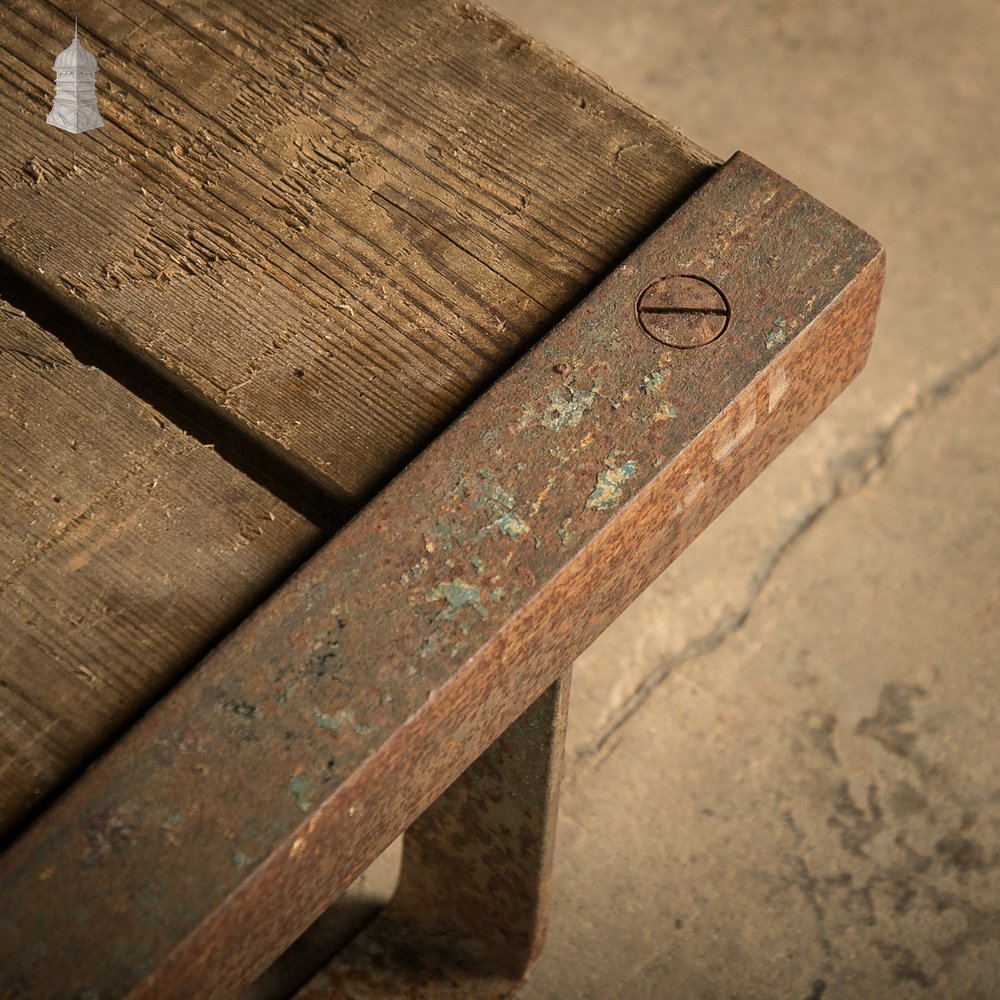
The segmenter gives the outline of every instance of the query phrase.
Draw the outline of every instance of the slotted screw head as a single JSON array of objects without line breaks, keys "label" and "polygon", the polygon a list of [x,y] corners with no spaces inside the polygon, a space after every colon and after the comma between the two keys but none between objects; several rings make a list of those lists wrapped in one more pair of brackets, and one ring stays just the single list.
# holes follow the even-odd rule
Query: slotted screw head
[{"label": "slotted screw head", "polygon": [[711,343],[726,330],[730,317],[730,306],[723,293],[706,279],[691,275],[674,275],[661,278],[647,286],[636,301],[636,317],[641,328],[652,338],[664,345],[677,348],[695,348]]}]

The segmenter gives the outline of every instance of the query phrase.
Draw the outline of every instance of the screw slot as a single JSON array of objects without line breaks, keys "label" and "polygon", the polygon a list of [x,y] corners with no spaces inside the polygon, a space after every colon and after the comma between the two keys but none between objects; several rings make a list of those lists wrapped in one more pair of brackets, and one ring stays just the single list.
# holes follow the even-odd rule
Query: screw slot
[{"label": "screw slot", "polygon": [[636,319],[643,331],[657,342],[673,348],[687,349],[705,346],[720,337],[728,327],[731,314],[730,306],[723,292],[705,278],[693,275],[670,275],[653,282],[645,288],[636,301]]}]

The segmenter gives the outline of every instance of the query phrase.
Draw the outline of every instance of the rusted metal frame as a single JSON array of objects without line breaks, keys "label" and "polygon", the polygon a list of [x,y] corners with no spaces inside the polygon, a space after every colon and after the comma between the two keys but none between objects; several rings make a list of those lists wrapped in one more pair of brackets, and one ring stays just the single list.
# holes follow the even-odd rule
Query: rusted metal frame
[{"label": "rusted metal frame", "polygon": [[570,672],[552,686],[467,769],[406,832],[399,888],[387,909],[296,996],[300,1000],[340,997],[358,1000],[420,997],[424,1000],[489,1000],[509,996],[526,976],[540,952],[548,914],[549,882],[565,736]]},{"label": "rusted metal frame", "polygon": [[[15,996],[227,996],[255,978],[337,895],[549,687],[570,662],[856,375],[867,357],[883,275],[882,249],[866,234],[748,157],[738,154],[440,437],[126,736],[0,858],[0,984]],[[652,281],[669,274],[699,275],[724,294],[731,315],[725,334],[697,349],[667,348],[639,328],[635,301]]]}]

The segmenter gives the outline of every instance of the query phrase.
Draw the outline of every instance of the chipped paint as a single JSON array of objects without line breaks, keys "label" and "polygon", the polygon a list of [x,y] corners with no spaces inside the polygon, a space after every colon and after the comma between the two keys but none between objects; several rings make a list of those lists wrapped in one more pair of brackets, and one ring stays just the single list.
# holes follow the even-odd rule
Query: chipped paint
[{"label": "chipped paint", "polygon": [[298,684],[293,684],[285,688],[285,690],[275,695],[275,702],[278,704],[283,704],[293,697],[295,692],[298,687]]},{"label": "chipped paint", "polygon": [[356,721],[353,709],[347,708],[330,715],[316,711],[316,721],[319,726],[332,731],[336,731],[345,725],[350,725],[358,735],[364,735],[375,731],[378,727]]},{"label": "chipped paint", "polygon": [[560,385],[550,390],[546,396],[543,409],[539,413],[533,404],[525,407],[518,426],[524,428],[538,424],[551,431],[558,432],[578,426],[586,413],[591,409],[600,391],[600,381],[594,381],[590,390]]},{"label": "chipped paint", "polygon": [[769,332],[766,339],[766,345],[767,349],[772,350],[786,343],[787,335],[787,324],[784,318],[779,317],[774,320],[772,329]]},{"label": "chipped paint", "polygon": [[664,402],[659,405],[652,418],[654,422],[659,422],[677,418],[678,414],[677,408],[672,404]]},{"label": "chipped paint", "polygon": [[457,579],[452,581],[441,583],[426,591],[425,598],[428,602],[445,601],[449,606],[440,611],[436,617],[440,619],[453,619],[464,608],[471,607],[482,613],[480,606],[481,594],[479,587],[475,585],[462,580]]},{"label": "chipped paint", "polygon": [[[450,489],[447,500],[450,513],[464,513],[463,509],[470,505],[475,509],[485,511],[490,519],[476,534],[477,539],[485,538],[495,531],[511,537],[518,537],[529,533],[531,529],[526,520],[514,511],[517,502],[513,493],[498,480],[499,473],[489,469],[481,469],[471,476],[462,476]],[[450,547],[451,540],[439,535],[438,542]],[[481,565],[472,562],[477,573],[481,571]],[[452,569],[454,564],[446,559],[445,565]]]},{"label": "chipped paint", "polygon": [[562,545],[567,545],[574,534],[569,529],[573,519],[570,515],[562,520],[557,530]]},{"label": "chipped paint", "polygon": [[512,538],[520,537],[530,532],[530,526],[520,517],[516,513],[507,512],[492,523],[505,535]]},{"label": "chipped paint", "polygon": [[251,859],[245,852],[238,850],[233,853],[232,858],[233,863],[236,868],[241,869],[245,868],[251,863]]},{"label": "chipped paint", "polygon": [[401,574],[400,579],[400,583],[404,585],[420,579],[429,567],[429,563],[426,557],[422,557],[419,561]]},{"label": "chipped paint", "polygon": [[[491,482],[484,488],[484,494],[487,501],[506,510],[510,510],[514,507],[515,501],[513,495],[504,487]],[[485,478],[486,473],[479,474]]]},{"label": "chipped paint", "polygon": [[308,778],[300,775],[292,776],[288,786],[288,790],[295,800],[297,807],[303,812],[308,812],[311,807],[311,802],[309,797],[312,786]]},{"label": "chipped paint", "polygon": [[669,373],[659,370],[652,372],[643,378],[639,386],[639,391],[644,394],[657,394],[665,390],[667,383],[667,377]]},{"label": "chipped paint", "polygon": [[586,508],[596,510],[604,510],[612,508],[620,502],[622,494],[622,485],[637,472],[634,461],[627,460],[619,465],[613,464],[599,472],[594,490],[587,498]]},{"label": "chipped paint", "polygon": [[470,559],[470,563],[477,574],[482,573],[484,565],[483,560],[477,556]]}]

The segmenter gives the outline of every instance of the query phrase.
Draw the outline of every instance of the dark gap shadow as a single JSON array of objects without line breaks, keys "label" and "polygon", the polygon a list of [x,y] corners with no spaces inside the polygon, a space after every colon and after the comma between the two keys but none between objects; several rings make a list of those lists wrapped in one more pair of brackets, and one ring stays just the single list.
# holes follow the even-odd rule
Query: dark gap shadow
[{"label": "dark gap shadow", "polygon": [[154,408],[159,414],[197,440],[213,447],[224,460],[329,534],[344,524],[357,505],[294,463],[290,456],[277,446],[250,433],[234,419],[197,392],[180,384],[151,358],[134,354],[102,329],[97,328],[55,299],[44,285],[0,261],[0,297],[22,311],[38,325],[59,339],[81,363],[101,370],[133,394]]}]

